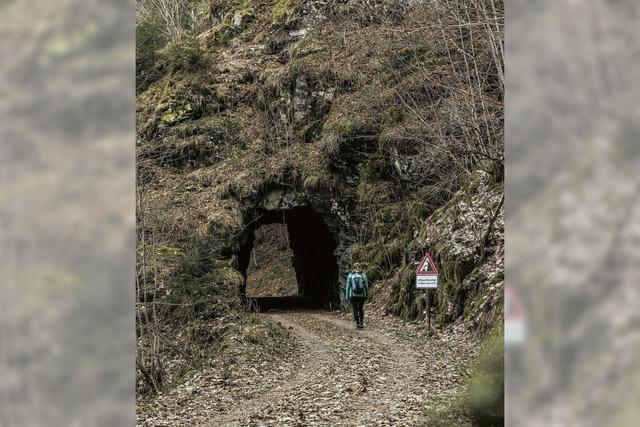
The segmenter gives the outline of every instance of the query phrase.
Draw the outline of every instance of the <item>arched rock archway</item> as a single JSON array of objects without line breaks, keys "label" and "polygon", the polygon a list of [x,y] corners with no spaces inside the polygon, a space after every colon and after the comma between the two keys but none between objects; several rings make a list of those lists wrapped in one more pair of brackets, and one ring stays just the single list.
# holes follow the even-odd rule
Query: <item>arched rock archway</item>
[{"label": "arched rock archway", "polygon": [[[266,191],[252,211],[247,215],[245,229],[240,241],[237,256],[237,267],[244,277],[244,282],[240,289],[240,296],[245,302],[249,302],[263,310],[275,308],[285,309],[298,308],[321,308],[330,309],[339,307],[341,300],[341,287],[349,267],[352,240],[348,228],[348,222],[338,203],[328,198],[279,188]],[[298,296],[246,298],[247,271],[255,238],[255,231],[263,225],[272,223],[286,223],[290,246],[293,253],[292,263],[296,273]]]}]

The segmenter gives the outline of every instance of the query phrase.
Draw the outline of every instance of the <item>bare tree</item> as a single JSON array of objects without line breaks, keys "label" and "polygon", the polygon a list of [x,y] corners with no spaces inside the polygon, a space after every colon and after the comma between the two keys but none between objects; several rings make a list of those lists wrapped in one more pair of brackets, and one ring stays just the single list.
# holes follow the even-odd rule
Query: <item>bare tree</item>
[{"label": "bare tree", "polygon": [[198,22],[198,9],[195,1],[191,0],[142,0],[137,2],[137,22],[154,17],[160,19],[162,23],[163,32],[167,39],[173,42],[177,41],[183,36],[185,32],[193,30]]}]

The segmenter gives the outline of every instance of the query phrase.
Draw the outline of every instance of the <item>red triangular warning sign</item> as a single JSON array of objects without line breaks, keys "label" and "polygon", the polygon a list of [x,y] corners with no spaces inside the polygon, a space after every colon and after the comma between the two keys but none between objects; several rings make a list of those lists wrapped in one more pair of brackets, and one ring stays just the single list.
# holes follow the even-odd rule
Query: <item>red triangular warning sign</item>
[{"label": "red triangular warning sign", "polygon": [[420,263],[416,272],[417,275],[437,275],[438,272],[428,252]]}]

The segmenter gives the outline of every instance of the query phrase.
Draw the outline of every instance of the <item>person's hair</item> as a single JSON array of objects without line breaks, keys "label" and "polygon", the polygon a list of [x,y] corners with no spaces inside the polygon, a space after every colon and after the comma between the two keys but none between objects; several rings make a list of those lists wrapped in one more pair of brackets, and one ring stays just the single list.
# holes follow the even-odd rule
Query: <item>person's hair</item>
[{"label": "person's hair", "polygon": [[358,262],[354,262],[352,265],[352,269],[355,270],[362,270],[362,264]]}]

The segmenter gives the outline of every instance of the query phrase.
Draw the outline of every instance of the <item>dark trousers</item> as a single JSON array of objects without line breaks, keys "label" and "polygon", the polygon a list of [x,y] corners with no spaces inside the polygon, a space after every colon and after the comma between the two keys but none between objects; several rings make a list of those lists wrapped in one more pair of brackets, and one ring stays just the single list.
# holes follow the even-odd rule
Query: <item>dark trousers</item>
[{"label": "dark trousers", "polygon": [[362,297],[352,297],[351,302],[353,310],[354,321],[355,321],[357,325],[363,325],[364,317],[364,303],[366,298]]}]

